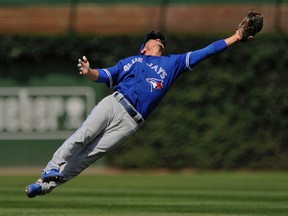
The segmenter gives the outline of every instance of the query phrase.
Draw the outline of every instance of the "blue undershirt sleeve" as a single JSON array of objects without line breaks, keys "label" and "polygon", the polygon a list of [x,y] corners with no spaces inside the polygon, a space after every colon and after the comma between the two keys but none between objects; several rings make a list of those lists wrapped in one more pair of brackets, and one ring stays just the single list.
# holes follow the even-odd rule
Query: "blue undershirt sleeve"
[{"label": "blue undershirt sleeve", "polygon": [[190,53],[189,60],[189,69],[191,69],[194,67],[203,60],[207,59],[209,57],[219,53],[223,51],[228,47],[225,41],[223,40],[219,40],[212,43],[206,47],[202,49],[197,50]]},{"label": "blue undershirt sleeve", "polygon": [[213,44],[215,49],[217,53],[219,53],[223,51],[227,48],[228,48],[228,47],[225,41],[222,39],[223,40],[219,40],[212,43]]}]

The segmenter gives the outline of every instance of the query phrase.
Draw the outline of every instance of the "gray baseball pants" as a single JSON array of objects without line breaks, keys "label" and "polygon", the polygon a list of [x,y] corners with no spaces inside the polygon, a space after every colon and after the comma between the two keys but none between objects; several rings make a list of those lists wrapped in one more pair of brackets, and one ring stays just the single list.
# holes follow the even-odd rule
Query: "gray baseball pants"
[{"label": "gray baseball pants", "polygon": [[118,96],[117,98],[112,95],[106,97],[96,105],[82,125],[79,129],[62,144],[54,154],[51,160],[46,166],[45,170],[56,169],[60,169],[60,172],[64,174],[64,178],[63,181],[59,182],[42,183],[43,193],[47,193],[53,190],[54,188],[78,175],[91,164],[106,154],[116,147],[126,138],[133,134],[137,130],[140,125],[135,122],[135,121],[118,101],[122,95]]}]

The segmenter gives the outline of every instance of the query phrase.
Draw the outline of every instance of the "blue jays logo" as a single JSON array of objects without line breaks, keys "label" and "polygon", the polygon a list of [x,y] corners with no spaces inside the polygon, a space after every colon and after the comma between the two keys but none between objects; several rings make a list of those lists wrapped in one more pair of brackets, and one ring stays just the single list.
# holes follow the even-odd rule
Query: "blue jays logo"
[{"label": "blue jays logo", "polygon": [[151,92],[152,92],[157,89],[162,89],[163,87],[163,80],[161,80],[153,78],[147,78],[146,81],[150,83],[151,87]]}]

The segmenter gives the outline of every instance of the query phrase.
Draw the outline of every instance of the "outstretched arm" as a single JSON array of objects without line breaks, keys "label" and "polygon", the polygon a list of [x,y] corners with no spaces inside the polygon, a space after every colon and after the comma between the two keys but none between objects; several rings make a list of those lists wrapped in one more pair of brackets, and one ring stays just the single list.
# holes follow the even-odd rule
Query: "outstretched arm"
[{"label": "outstretched arm", "polygon": [[190,68],[192,68],[197,64],[203,60],[211,56],[221,52],[228,48],[228,47],[241,40],[242,37],[240,33],[240,30],[237,30],[233,35],[223,40],[216,41],[213,43],[202,49],[198,50],[195,51],[190,54],[190,58],[189,62]]},{"label": "outstretched arm", "polygon": [[240,32],[238,29],[233,35],[225,39],[223,39],[216,41],[209,45],[201,49],[194,51],[190,53],[189,62],[189,69],[191,69],[197,65],[197,64],[211,56],[212,56],[221,52],[228,48],[228,47],[241,40],[241,37]]}]

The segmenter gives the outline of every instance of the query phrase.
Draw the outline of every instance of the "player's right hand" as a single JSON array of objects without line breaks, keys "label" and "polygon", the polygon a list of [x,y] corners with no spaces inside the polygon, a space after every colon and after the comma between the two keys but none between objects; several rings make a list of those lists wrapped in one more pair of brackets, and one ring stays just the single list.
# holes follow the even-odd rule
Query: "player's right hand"
[{"label": "player's right hand", "polygon": [[90,64],[86,57],[87,56],[83,56],[81,60],[80,58],[78,61],[78,66],[77,64],[79,71],[79,73],[82,75],[87,75],[89,72],[90,68]]}]

